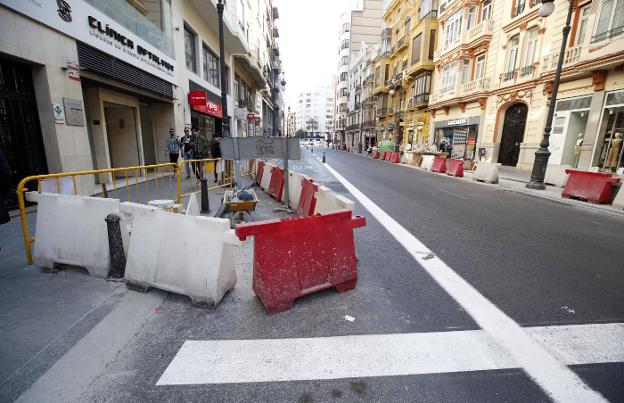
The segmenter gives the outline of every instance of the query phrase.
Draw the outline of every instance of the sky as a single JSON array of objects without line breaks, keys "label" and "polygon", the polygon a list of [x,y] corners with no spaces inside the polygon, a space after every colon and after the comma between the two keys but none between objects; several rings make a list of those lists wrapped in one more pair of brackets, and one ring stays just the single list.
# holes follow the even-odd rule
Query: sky
[{"label": "sky", "polygon": [[318,85],[330,86],[332,77],[337,72],[339,39],[338,37],[340,14],[353,8],[356,4],[356,0],[317,0],[313,1],[297,0],[274,0],[273,5],[279,8],[279,18],[276,22],[280,36],[278,40],[286,83],[285,99],[287,105],[295,105],[294,99],[302,91],[313,88]]}]

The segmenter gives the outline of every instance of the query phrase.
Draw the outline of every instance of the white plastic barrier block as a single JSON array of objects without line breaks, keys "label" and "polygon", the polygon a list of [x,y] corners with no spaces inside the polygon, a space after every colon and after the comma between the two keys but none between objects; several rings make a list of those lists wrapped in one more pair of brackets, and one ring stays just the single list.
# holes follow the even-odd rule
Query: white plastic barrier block
[{"label": "white plastic barrier block", "polygon": [[201,210],[198,199],[197,198],[197,193],[192,193],[189,198],[189,200],[185,213],[188,216],[200,216]]},{"label": "white plastic barrier block", "polygon": [[315,194],[316,200],[316,204],[314,213],[326,213],[332,211],[348,209],[347,210],[353,211],[355,207],[355,203],[351,200],[343,196],[337,194],[337,193],[325,186],[320,186]]},{"label": "white plastic barrier block", "polygon": [[176,293],[187,295],[195,306],[216,306],[227,292],[236,285],[236,275],[233,245],[242,245],[230,227],[230,221],[226,219],[177,214],[151,207],[132,203],[121,203],[121,212],[134,216],[125,274],[126,282],[129,288],[146,290],[152,287]]},{"label": "white plastic barrier block", "polygon": [[72,177],[59,177],[57,182],[57,178],[44,179],[40,181],[40,191],[43,193],[52,193],[56,194],[58,193],[68,195],[74,195],[74,185]]},{"label": "white plastic barrier block", "polygon": [[473,175],[473,180],[486,182],[487,183],[494,184],[498,183],[499,179],[499,169],[500,163],[484,162],[479,162],[475,171]]},{"label": "white plastic barrier block", "polygon": [[623,208],[624,210],[624,185],[619,188],[617,195],[616,193],[616,195],[612,204],[614,208],[622,210]]},{"label": "white plastic barrier block", "polygon": [[423,155],[420,167],[426,170],[430,171],[432,170],[435,156],[433,155]]},{"label": "white plastic barrier block", "polygon": [[[293,171],[289,171],[289,180],[288,184],[290,208],[296,209],[299,203],[302,187],[302,182],[306,177],[299,173]],[[284,201],[285,195],[285,191],[282,197],[282,201]]]},{"label": "white plastic barrier block", "polygon": [[564,170],[572,168],[568,165],[548,164],[546,171],[545,178],[544,182],[558,187],[564,187],[568,179],[568,174],[566,174]]},{"label": "white plastic barrier block", "polygon": [[264,191],[268,191],[269,186],[271,177],[271,172],[273,167],[274,166],[268,163],[266,161],[265,164],[260,184],[260,186]]},{"label": "white plastic barrier block", "polygon": [[109,250],[107,226],[105,221],[106,215],[119,211],[120,201],[116,199],[70,195],[29,192],[26,199],[38,203],[33,258],[34,263],[43,268],[53,268],[55,263],[77,266],[86,268],[92,276],[103,278],[107,277],[109,265]]}]

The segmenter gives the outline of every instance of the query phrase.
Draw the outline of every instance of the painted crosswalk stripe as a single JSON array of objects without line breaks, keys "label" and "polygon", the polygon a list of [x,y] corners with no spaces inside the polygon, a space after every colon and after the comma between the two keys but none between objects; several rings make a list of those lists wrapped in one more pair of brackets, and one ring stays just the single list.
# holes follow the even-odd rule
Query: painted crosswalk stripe
[{"label": "painted crosswalk stripe", "polygon": [[[585,402],[596,401],[606,401],[600,394],[592,390],[572,371],[526,334],[518,324],[454,271],[431,250],[352,184],[329,165],[325,165],[328,171],[347,189],[412,256],[420,265],[473,319],[487,333],[517,361],[520,366],[545,392],[554,401],[568,402],[579,401]],[[434,258],[429,258],[433,254]]]},{"label": "painted crosswalk stripe", "polygon": [[[186,341],[160,379],[157,385],[244,383],[391,376],[396,376],[519,368],[520,364],[486,332],[482,330],[448,332],[342,336],[310,338],[198,341]],[[542,327],[524,328],[526,334],[566,365],[624,362],[624,324],[610,324]]]}]

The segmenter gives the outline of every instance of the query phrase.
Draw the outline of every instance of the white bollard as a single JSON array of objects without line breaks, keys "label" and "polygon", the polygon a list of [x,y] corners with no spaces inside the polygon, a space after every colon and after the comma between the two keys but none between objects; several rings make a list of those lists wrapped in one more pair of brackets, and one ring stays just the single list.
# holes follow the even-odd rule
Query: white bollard
[{"label": "white bollard", "polygon": [[53,268],[55,263],[77,266],[86,268],[91,276],[103,278],[107,277],[109,265],[109,251],[107,225],[104,219],[110,214],[119,210],[120,203],[118,199],[111,199],[95,197],[29,192],[26,195],[27,201],[38,202],[33,259],[34,263],[43,268]]},{"label": "white bollard", "polygon": [[133,225],[128,254],[125,275],[126,283],[129,288],[145,291],[152,287],[189,296],[194,306],[215,307],[227,292],[235,286],[236,276],[233,245],[242,245],[230,227],[230,221],[226,219],[177,214],[147,206],[130,203],[121,203],[121,212],[133,215]]},{"label": "white bollard", "polygon": [[432,170],[435,156],[433,155],[423,155],[420,167],[426,170],[430,171]]}]

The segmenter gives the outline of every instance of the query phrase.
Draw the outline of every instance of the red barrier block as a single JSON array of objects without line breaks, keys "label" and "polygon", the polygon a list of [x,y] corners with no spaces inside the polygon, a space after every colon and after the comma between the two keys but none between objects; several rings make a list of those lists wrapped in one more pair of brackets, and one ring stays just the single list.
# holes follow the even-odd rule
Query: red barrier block
[{"label": "red barrier block", "polygon": [[315,210],[316,200],[315,194],[318,189],[319,185],[308,179],[302,179],[302,187],[300,195],[299,202],[296,212],[297,215],[305,217],[313,215]]},{"label": "red barrier block", "polygon": [[254,236],[253,290],[265,306],[269,313],[281,312],[292,308],[295,298],[332,287],[341,292],[353,289],[357,282],[357,263],[355,252],[353,229],[367,225],[364,216],[352,216],[350,211],[343,210],[324,214],[318,214],[314,216],[280,220],[272,220],[240,224],[236,227],[235,232],[239,239],[244,240],[249,236]]},{"label": "red barrier block", "polygon": [[257,169],[255,181],[257,185],[260,185],[263,175],[264,171],[265,163],[263,160],[259,160]]},{"label": "red barrier block", "polygon": [[272,197],[278,200],[281,200],[284,188],[284,169],[277,167],[273,167],[271,173],[271,177],[268,189],[268,194]]},{"label": "red barrier block", "polygon": [[464,161],[459,159],[450,159],[448,164],[447,171],[447,175],[458,177],[463,177],[464,175]]},{"label": "red barrier block", "polygon": [[612,200],[613,185],[619,183],[621,179],[614,177],[608,173],[589,172],[571,169],[564,170],[569,176],[568,180],[563,190],[562,197],[567,198],[575,198],[598,204],[610,204]]},{"label": "red barrier block", "polygon": [[434,161],[432,169],[433,172],[441,173],[445,173],[446,171],[446,158],[434,158]]},{"label": "red barrier block", "polygon": [[379,152],[378,150],[374,150],[373,154],[373,158],[376,159],[380,158],[379,157]]},{"label": "red barrier block", "polygon": [[390,161],[394,163],[399,163],[400,161],[400,156],[398,152],[392,152],[391,154]]}]

